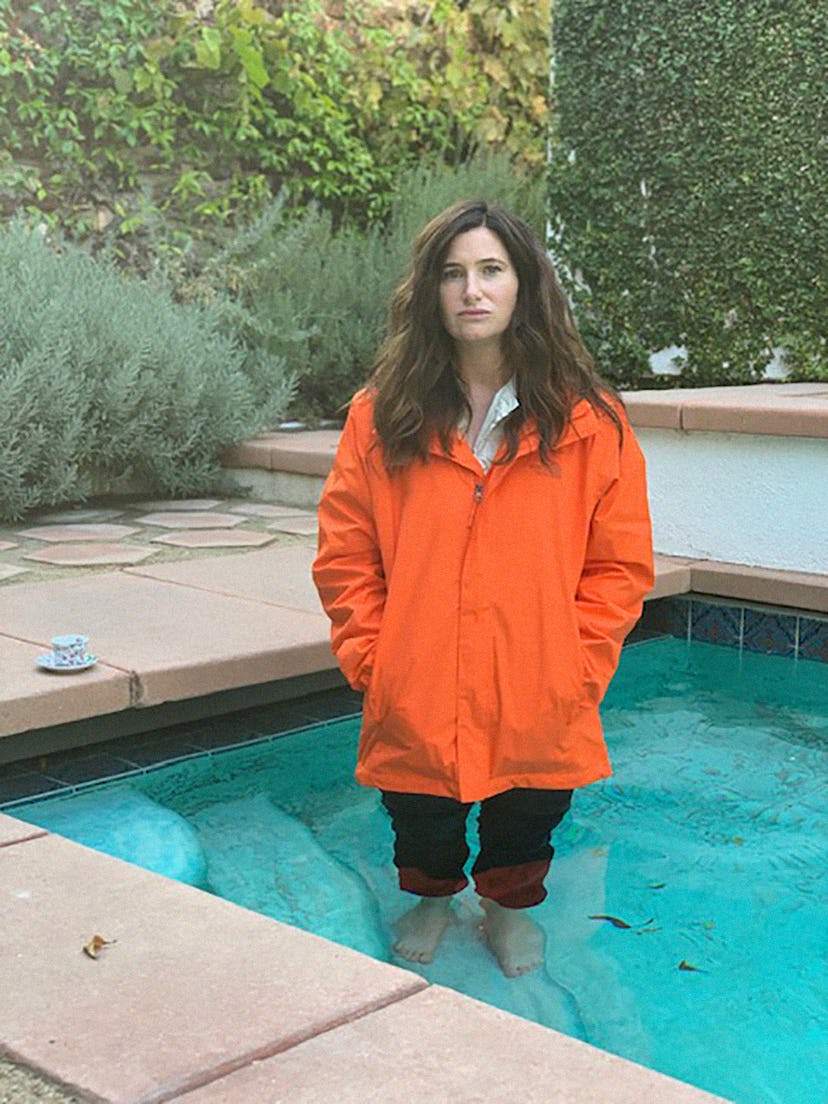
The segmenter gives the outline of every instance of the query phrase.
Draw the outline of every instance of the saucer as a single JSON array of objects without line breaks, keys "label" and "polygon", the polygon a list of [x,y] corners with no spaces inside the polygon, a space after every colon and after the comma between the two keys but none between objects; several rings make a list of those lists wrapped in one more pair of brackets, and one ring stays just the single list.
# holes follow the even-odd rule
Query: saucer
[{"label": "saucer", "polygon": [[75,673],[88,669],[97,663],[97,657],[88,654],[83,657],[83,662],[70,665],[56,663],[54,653],[48,653],[43,655],[37,656],[35,662],[40,668],[54,673]]}]

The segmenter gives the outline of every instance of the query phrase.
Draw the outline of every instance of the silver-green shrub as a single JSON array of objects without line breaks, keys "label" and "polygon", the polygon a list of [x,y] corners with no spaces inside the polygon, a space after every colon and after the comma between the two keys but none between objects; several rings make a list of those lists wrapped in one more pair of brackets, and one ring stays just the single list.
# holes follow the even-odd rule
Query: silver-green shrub
[{"label": "silver-green shrub", "polygon": [[0,231],[0,517],[11,521],[36,508],[82,500],[94,488],[132,479],[157,492],[176,495],[204,492],[217,484],[219,454],[281,416],[290,400],[296,380],[282,360],[265,349],[247,350],[238,338],[228,335],[217,312],[206,306],[175,304],[168,290],[121,274],[69,243],[49,244],[40,232],[16,222]]}]

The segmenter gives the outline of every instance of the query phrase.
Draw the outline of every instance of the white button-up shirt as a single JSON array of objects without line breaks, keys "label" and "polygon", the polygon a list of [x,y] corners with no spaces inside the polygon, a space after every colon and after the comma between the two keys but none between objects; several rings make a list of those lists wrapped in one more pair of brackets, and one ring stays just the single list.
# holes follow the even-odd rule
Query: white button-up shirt
[{"label": "white button-up shirt", "polygon": [[[474,453],[486,473],[492,464],[503,439],[504,433],[502,424],[505,419],[519,404],[514,384],[513,377],[494,395],[476,440],[470,443]],[[467,423],[462,429],[468,429]]]}]

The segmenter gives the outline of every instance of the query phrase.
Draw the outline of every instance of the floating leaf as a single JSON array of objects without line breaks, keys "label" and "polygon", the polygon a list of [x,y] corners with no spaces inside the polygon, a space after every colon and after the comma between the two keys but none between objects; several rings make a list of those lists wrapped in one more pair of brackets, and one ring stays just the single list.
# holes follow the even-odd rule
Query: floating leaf
[{"label": "floating leaf", "polygon": [[621,919],[610,915],[602,914],[596,914],[587,917],[592,920],[601,920],[610,922],[615,927],[621,929],[630,929],[632,925]]},{"label": "floating leaf", "polygon": [[745,843],[743,837],[737,836],[733,836],[731,842],[737,846],[741,846]]},{"label": "floating leaf", "polygon": [[656,932],[661,930],[661,926],[648,926],[640,928],[636,931],[636,934],[639,934],[651,932]]},{"label": "floating leaf", "polygon": [[659,890],[665,888],[666,882],[652,882],[647,884],[649,889]]},{"label": "floating leaf", "polygon": [[699,968],[688,963],[686,960],[682,959],[678,965],[678,970],[697,972],[702,972]]},{"label": "floating leaf", "polygon": [[83,948],[83,952],[90,958],[97,959],[100,951],[104,947],[116,942],[115,940],[105,940],[102,936],[95,934]]}]

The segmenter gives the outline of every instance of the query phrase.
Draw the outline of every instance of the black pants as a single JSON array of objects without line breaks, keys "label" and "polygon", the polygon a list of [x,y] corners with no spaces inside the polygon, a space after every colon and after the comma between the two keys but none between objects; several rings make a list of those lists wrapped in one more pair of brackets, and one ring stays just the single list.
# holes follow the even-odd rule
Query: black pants
[{"label": "black pants", "polygon": [[[572,790],[513,789],[481,801],[479,819],[480,852],[471,871],[479,894],[509,908],[525,908],[539,903],[547,896],[543,883],[552,858],[551,834],[570,808]],[[469,883],[463,870],[470,853],[466,838],[466,822],[472,806],[450,798],[383,791],[382,802],[391,817],[395,836],[394,858],[402,890],[429,897],[446,896],[459,892]]]}]

